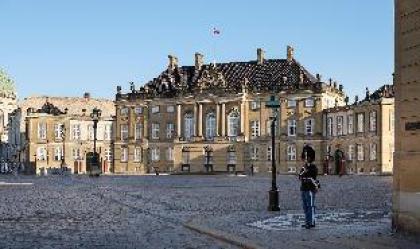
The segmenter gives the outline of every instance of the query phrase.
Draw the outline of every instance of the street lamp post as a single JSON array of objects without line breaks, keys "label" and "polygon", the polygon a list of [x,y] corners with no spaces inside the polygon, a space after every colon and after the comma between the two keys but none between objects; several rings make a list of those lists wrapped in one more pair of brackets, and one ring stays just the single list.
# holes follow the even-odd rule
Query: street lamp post
[{"label": "street lamp post", "polygon": [[267,103],[266,101],[266,107],[272,109],[273,111],[273,115],[271,118],[272,121],[271,126],[271,139],[272,141],[271,152],[272,170],[271,168],[272,174],[272,183],[271,188],[269,191],[269,202],[268,211],[280,211],[279,204],[279,195],[276,181],[276,177],[277,173],[276,174],[275,145],[276,122],[277,120],[277,109],[280,108],[280,103],[276,98],[276,96],[272,95]]},{"label": "street lamp post", "polygon": [[[93,157],[94,165],[100,168],[97,170],[101,171],[100,167],[99,166],[99,156],[96,150],[97,132],[97,125],[99,120],[101,116],[101,110],[96,107],[94,108],[93,109],[91,115],[90,113],[90,118],[91,116],[93,122],[94,142],[94,146]],[[92,169],[90,169],[91,171],[91,175],[92,173]]]}]

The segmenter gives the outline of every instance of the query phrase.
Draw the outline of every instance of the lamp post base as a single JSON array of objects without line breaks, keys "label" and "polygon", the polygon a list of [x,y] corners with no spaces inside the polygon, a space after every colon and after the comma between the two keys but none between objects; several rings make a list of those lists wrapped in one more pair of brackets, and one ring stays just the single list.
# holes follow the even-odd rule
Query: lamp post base
[{"label": "lamp post base", "polygon": [[269,191],[269,202],[268,211],[280,211],[279,204],[279,191],[277,190],[273,190],[273,189]]}]

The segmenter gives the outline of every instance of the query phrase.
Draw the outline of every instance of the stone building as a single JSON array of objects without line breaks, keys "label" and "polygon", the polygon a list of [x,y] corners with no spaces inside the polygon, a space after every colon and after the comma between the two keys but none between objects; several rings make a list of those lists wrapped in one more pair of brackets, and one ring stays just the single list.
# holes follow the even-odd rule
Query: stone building
[{"label": "stone building", "polygon": [[338,173],[339,169],[339,159],[331,160],[343,151],[345,163],[347,173],[368,174],[391,174],[393,169],[394,135],[394,90],[393,85],[386,85],[371,94],[367,90],[365,99],[360,102],[356,100],[354,104],[331,108],[324,110],[324,134],[326,142],[325,154],[329,160],[329,173]]},{"label": "stone building", "polygon": [[[129,92],[122,94],[121,87],[117,88],[116,100],[115,141],[115,173],[147,173],[155,170],[172,172],[239,171],[247,171],[252,167],[257,171],[263,172],[270,170],[271,145],[270,129],[272,110],[264,106],[273,94],[282,104],[278,112],[278,121],[276,125],[276,158],[280,166],[280,172],[295,172],[300,165],[300,154],[304,143],[308,143],[318,151],[322,150],[324,143],[322,128],[322,110],[330,107],[343,105],[345,97],[342,86],[331,80],[325,84],[318,73],[315,77],[295,59],[293,48],[288,46],[286,59],[266,59],[263,49],[257,50],[257,60],[246,62],[235,62],[211,64],[205,64],[201,54],[195,53],[195,66],[179,66],[176,56],[169,56],[169,66],[157,77],[138,89],[132,84]],[[321,162],[322,158],[317,157],[317,163]]]},{"label": "stone building", "polygon": [[14,111],[17,107],[17,99],[15,87],[13,80],[2,70],[0,68],[0,155],[1,159],[6,160],[10,160],[10,156],[9,153],[11,149],[8,143],[9,126],[8,124],[9,114]]},{"label": "stone building", "polygon": [[396,150],[395,157],[393,209],[394,211],[393,224],[396,229],[420,234],[420,168],[419,164],[420,160],[420,81],[420,0],[395,0],[395,72],[394,77],[396,92],[395,102],[396,118],[395,145]]},{"label": "stone building", "polygon": [[85,94],[84,98],[68,97],[33,97],[25,99],[14,113],[11,119],[11,124],[14,129],[9,141],[15,143],[15,149],[16,158],[25,165],[26,172],[39,174],[54,168],[56,169],[65,166],[71,169],[72,172],[77,174],[86,173],[86,153],[93,151],[93,122],[90,116],[92,109],[96,107],[102,110],[102,115],[98,123],[97,136],[97,149],[100,154],[102,168],[105,173],[112,171],[112,156],[113,152],[112,143],[113,116],[115,112],[115,108],[113,102],[108,100],[96,99],[90,98],[89,94]]}]

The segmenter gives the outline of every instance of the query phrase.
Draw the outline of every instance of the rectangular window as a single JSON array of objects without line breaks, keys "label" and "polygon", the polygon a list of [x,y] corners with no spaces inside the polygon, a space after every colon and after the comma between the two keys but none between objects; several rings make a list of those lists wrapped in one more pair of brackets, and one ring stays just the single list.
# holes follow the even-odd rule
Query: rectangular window
[{"label": "rectangular window", "polygon": [[364,149],[362,144],[357,144],[357,160],[360,161],[364,161]]},{"label": "rectangular window", "polygon": [[175,109],[174,105],[168,105],[167,107],[167,111],[168,113],[172,113],[176,110]]},{"label": "rectangular window", "polygon": [[152,123],[152,139],[159,139],[159,131],[160,125],[157,123]]},{"label": "rectangular window", "polygon": [[308,119],[304,121],[305,125],[305,135],[313,135],[314,125],[314,120],[312,119]]},{"label": "rectangular window", "polygon": [[364,132],[364,113],[358,113],[357,116],[357,132],[361,133]]},{"label": "rectangular window", "polygon": [[80,140],[81,136],[81,129],[80,124],[73,124],[72,127],[72,140]]},{"label": "rectangular window", "polygon": [[143,112],[143,107],[141,106],[136,106],[135,109],[135,114],[137,115],[141,115]]},{"label": "rectangular window", "polygon": [[81,159],[81,155],[80,148],[73,148],[72,151],[72,156],[74,160],[79,160]]},{"label": "rectangular window", "polygon": [[153,106],[151,109],[152,114],[159,113],[160,111],[160,107],[158,106]]},{"label": "rectangular window", "polygon": [[375,132],[377,128],[377,112],[375,111],[371,111],[369,114],[369,123],[370,131]]},{"label": "rectangular window", "polygon": [[120,110],[121,115],[124,116],[128,116],[129,110],[129,108],[127,107],[122,107]]},{"label": "rectangular window", "polygon": [[134,150],[134,161],[137,162],[141,162],[142,160],[142,149],[137,147]]},{"label": "rectangular window", "polygon": [[175,126],[174,123],[167,123],[166,132],[166,136],[168,139],[172,138],[175,130]]},{"label": "rectangular window", "polygon": [[371,143],[373,144],[370,144],[370,155],[369,157],[371,161],[373,161],[377,160],[377,145],[375,143]]},{"label": "rectangular window", "polygon": [[288,136],[296,136],[296,120],[288,120]]},{"label": "rectangular window", "polygon": [[253,120],[255,121],[251,121],[251,137],[254,138],[258,137],[260,133],[260,124],[258,120]]},{"label": "rectangular window", "polygon": [[260,108],[260,104],[259,101],[251,101],[251,110],[256,110]]},{"label": "rectangular window", "polygon": [[54,125],[54,133],[55,139],[62,139],[62,135],[65,135],[63,134],[62,133],[62,126],[63,128],[62,124],[57,123],[57,124]]},{"label": "rectangular window", "polygon": [[348,134],[353,134],[354,128],[354,127],[353,123],[354,119],[353,115],[349,115],[348,118],[347,122],[348,126]]},{"label": "rectangular window", "polygon": [[121,150],[121,162],[127,162],[128,160],[128,148],[126,147],[122,147]]},{"label": "rectangular window", "polygon": [[167,150],[167,160],[169,161],[173,161],[174,159],[174,148],[172,147],[168,147]]},{"label": "rectangular window", "polygon": [[105,160],[108,161],[112,161],[112,158],[113,156],[111,148],[105,148]]},{"label": "rectangular window", "polygon": [[257,146],[252,146],[251,149],[251,159],[254,160],[258,160],[258,155],[259,151]]},{"label": "rectangular window", "polygon": [[354,159],[354,153],[355,153],[354,149],[354,145],[349,145],[348,150],[348,157],[349,161],[353,161]]},{"label": "rectangular window", "polygon": [[88,140],[93,141],[94,139],[94,132],[93,125],[89,124],[87,128],[88,128]]},{"label": "rectangular window", "polygon": [[47,151],[45,147],[41,147],[37,148],[37,159],[41,161],[45,161],[47,158]]},{"label": "rectangular window", "polygon": [[288,173],[296,173],[296,167],[288,167]]},{"label": "rectangular window", "polygon": [[55,146],[54,155],[54,159],[55,161],[59,161],[62,160],[62,147],[60,146],[56,147]]},{"label": "rectangular window", "polygon": [[135,126],[135,140],[141,140],[143,137],[143,124],[137,123]]},{"label": "rectangular window", "polygon": [[128,124],[122,124],[120,125],[121,139],[123,141],[128,140],[129,133]]},{"label": "rectangular window", "polygon": [[267,161],[271,161],[272,157],[272,148],[273,147],[269,146],[267,148]]},{"label": "rectangular window", "polygon": [[394,131],[394,124],[395,122],[394,111],[390,110],[389,113],[390,120],[389,129],[390,131]]},{"label": "rectangular window", "polygon": [[38,123],[38,139],[40,139],[45,140],[47,137],[47,127],[46,123],[40,122],[42,123]]},{"label": "rectangular window", "polygon": [[327,120],[327,135],[330,137],[334,136],[333,135],[333,119],[332,117],[328,117]]},{"label": "rectangular window", "polygon": [[159,161],[160,159],[160,149],[156,147],[155,147],[151,149],[152,156],[151,154],[152,161]]},{"label": "rectangular window", "polygon": [[287,106],[288,108],[292,108],[296,107],[296,100],[288,100],[287,102]]},{"label": "rectangular window", "polygon": [[305,107],[314,107],[314,99],[312,98],[306,98],[305,101]]},{"label": "rectangular window", "polygon": [[287,148],[287,160],[290,161],[295,161],[296,159],[296,146],[294,145],[288,145]]},{"label": "rectangular window", "polygon": [[337,136],[342,136],[343,134],[343,116],[337,116]]},{"label": "rectangular window", "polygon": [[106,124],[104,128],[104,140],[111,140],[112,138],[112,124]]}]

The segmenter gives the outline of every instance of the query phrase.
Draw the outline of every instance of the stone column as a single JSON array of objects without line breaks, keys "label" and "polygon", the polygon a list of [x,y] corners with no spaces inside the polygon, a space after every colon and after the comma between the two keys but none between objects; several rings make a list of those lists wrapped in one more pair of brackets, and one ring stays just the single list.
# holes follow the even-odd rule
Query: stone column
[{"label": "stone column", "polygon": [[203,109],[202,103],[199,103],[198,110],[198,136],[201,137],[202,137],[203,131],[202,129],[203,127],[202,123],[203,119],[202,110],[203,112],[202,108]]},{"label": "stone column", "polygon": [[219,136],[220,136],[220,128],[219,130],[220,124],[220,105],[218,104],[216,104],[216,135]]},{"label": "stone column", "polygon": [[240,128],[240,133],[243,134],[244,134],[245,126],[245,102],[243,101],[241,102],[240,117],[240,123],[241,121]]},{"label": "stone column", "polygon": [[222,133],[221,131],[221,136],[226,136],[226,111],[225,107],[226,109],[225,103],[222,103],[221,118],[221,125],[222,127],[221,126]]},{"label": "stone column", "polygon": [[181,104],[177,104],[177,136],[180,137],[181,137]]},{"label": "stone column", "polygon": [[198,128],[197,123],[198,120],[197,115],[197,103],[194,103],[194,137],[197,136],[197,126]]}]

